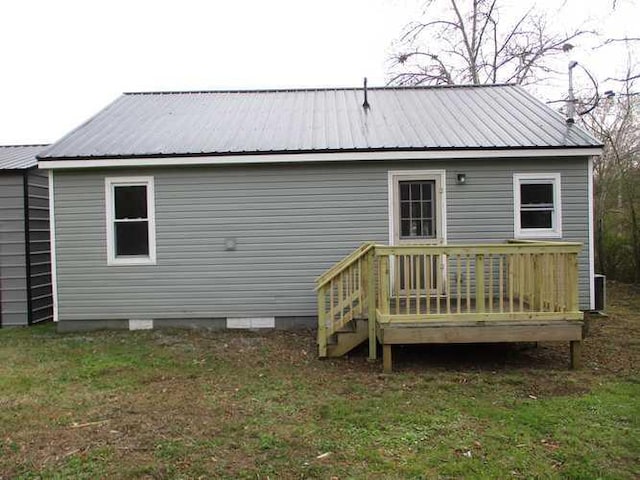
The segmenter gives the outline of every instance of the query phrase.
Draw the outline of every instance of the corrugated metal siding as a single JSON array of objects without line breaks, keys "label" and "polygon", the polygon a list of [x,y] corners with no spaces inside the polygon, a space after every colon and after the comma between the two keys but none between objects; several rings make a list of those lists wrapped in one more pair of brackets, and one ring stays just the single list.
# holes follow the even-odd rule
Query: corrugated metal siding
[{"label": "corrugated metal siding", "polygon": [[[388,162],[227,167],[201,167],[188,169],[59,171],[54,174],[59,308],[59,320],[252,316],[315,316],[314,278],[365,240],[388,243],[387,173],[388,169],[447,169],[448,242],[495,242],[513,237],[513,172],[561,172],[563,188],[563,229],[566,240],[588,242],[587,159],[534,159],[513,161],[503,160],[440,162]],[[156,182],[157,266],[106,266],[104,190],[104,176],[128,175],[153,175]],[[582,308],[588,308],[588,256],[586,247],[580,257],[580,287]],[[455,184],[455,173],[466,172],[469,184],[461,186]],[[237,251],[224,251],[225,238],[237,239]]]},{"label": "corrugated metal siding", "polygon": [[0,146],[0,170],[15,170],[31,168],[37,165],[36,155],[41,152],[46,145],[17,145],[15,146]]},{"label": "corrugated metal siding", "polygon": [[369,90],[370,110],[363,110],[363,89],[321,89],[274,91],[192,92],[125,94],[90,120],[43,152],[41,158],[68,157],[98,157],[152,155],[258,153],[277,152],[424,149],[511,148],[595,146],[601,144],[575,125],[569,127],[562,117],[517,85],[490,86],[377,88]]},{"label": "corrugated metal siding", "polygon": [[0,326],[26,325],[28,321],[28,311],[26,287],[24,211],[23,179],[22,173],[0,175]]},{"label": "corrugated metal siding", "polygon": [[50,253],[49,213],[48,192],[48,175],[46,171],[34,169],[28,175],[29,239],[30,248],[29,269],[30,277],[32,322],[38,322],[51,319],[53,314],[52,285]]}]

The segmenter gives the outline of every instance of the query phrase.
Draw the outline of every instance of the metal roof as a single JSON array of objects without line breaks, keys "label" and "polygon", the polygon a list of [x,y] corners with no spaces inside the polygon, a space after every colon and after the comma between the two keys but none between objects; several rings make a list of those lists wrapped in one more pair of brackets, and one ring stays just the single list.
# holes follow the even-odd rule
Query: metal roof
[{"label": "metal roof", "polygon": [[92,118],[40,154],[41,159],[101,158],[148,156],[209,155],[396,150],[493,149],[592,147],[602,144],[575,125],[567,125],[563,117],[525,91],[522,87],[514,85],[368,88],[369,109],[363,108],[363,88],[327,89],[128,93],[124,94]]},{"label": "metal roof", "polygon": [[0,170],[20,170],[37,166],[37,160],[36,155],[42,151],[47,145],[14,145],[10,146],[0,146]]}]

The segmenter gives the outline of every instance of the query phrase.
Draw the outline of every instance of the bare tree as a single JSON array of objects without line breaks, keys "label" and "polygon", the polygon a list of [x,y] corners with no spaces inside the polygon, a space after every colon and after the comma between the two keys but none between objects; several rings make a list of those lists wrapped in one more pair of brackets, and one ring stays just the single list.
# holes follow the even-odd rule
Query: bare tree
[{"label": "bare tree", "polygon": [[[598,106],[581,119],[583,126],[597,137],[603,140],[604,146],[603,156],[594,158],[595,189],[594,193],[597,265],[600,271],[615,279],[640,283],[640,99],[633,91],[635,82],[631,79],[624,82],[622,90],[614,97],[601,101]],[[632,69],[628,67],[625,77],[630,79]]]},{"label": "bare tree", "polygon": [[[607,38],[598,48],[606,47],[615,44],[624,43],[627,49],[628,55],[631,56],[632,48],[640,43],[640,37],[630,37],[626,36],[622,38]],[[605,80],[611,80],[611,81],[623,83],[625,88],[629,86],[633,81],[640,79],[640,75],[637,64],[635,69],[628,68],[622,77],[610,77]]]},{"label": "bare tree", "polygon": [[398,47],[391,60],[392,66],[389,83],[399,85],[441,84],[530,83],[555,73],[551,60],[563,51],[564,45],[589,32],[581,29],[575,29],[568,32],[555,32],[550,28],[548,18],[540,12],[530,9],[510,23],[500,19],[501,0],[428,0],[425,5],[424,18],[409,24],[400,38]]}]

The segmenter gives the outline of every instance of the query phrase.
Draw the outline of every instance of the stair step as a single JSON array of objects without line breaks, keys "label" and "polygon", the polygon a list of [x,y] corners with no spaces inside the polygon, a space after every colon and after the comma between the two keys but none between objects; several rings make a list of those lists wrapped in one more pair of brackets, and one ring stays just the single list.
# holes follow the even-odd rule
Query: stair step
[{"label": "stair step", "polygon": [[368,321],[365,319],[358,319],[348,323],[349,329],[343,329],[336,332],[328,338],[327,347],[327,356],[332,357],[339,357],[349,352],[364,342],[368,337]]},{"label": "stair step", "polygon": [[348,333],[352,333],[356,331],[357,330],[356,321],[351,321],[346,324],[340,329],[335,332],[335,334]]}]

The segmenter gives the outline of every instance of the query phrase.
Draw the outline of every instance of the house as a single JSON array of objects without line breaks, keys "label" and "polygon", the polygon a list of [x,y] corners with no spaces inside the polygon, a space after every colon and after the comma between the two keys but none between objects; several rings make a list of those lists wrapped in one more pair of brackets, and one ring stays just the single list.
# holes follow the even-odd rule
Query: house
[{"label": "house", "polygon": [[[346,279],[336,262],[368,241],[379,246],[373,250],[380,263],[370,268],[371,277],[386,266],[392,278],[372,280],[371,289],[386,289],[398,315],[406,307],[404,322],[416,320],[436,297],[435,310],[449,297],[459,309],[489,308],[484,296],[471,299],[477,291],[491,289],[510,299],[508,313],[503,304],[499,313],[509,320],[533,319],[530,306],[541,300],[536,319],[579,321],[579,311],[593,308],[592,157],[602,152],[600,143],[516,85],[396,88],[127,93],[39,155],[39,168],[49,170],[55,270],[56,320],[60,331],[105,328],[148,328],[162,326],[199,326],[211,328],[288,328],[319,325],[320,355],[339,354],[327,340],[358,316],[348,306],[365,303],[364,257],[358,257],[359,272]],[[483,245],[482,251],[458,250],[459,265],[452,263],[456,253],[443,250],[461,244]],[[397,295],[427,286],[425,298],[402,299]],[[549,299],[539,288],[554,284],[559,298]],[[470,280],[479,267],[495,273]],[[328,269],[318,286],[323,298],[315,296],[315,279]],[[552,268],[563,285],[548,282]],[[371,346],[375,343],[376,329],[369,321]],[[379,297],[371,308],[384,308]],[[521,257],[505,257],[510,252],[521,252]],[[331,300],[330,315],[322,312]],[[363,339],[354,333],[353,344]]]},{"label": "house", "polygon": [[49,234],[48,193],[47,171],[37,170],[37,155],[46,145],[19,145],[17,146],[0,146],[0,327],[28,325],[50,319],[53,315]]}]

